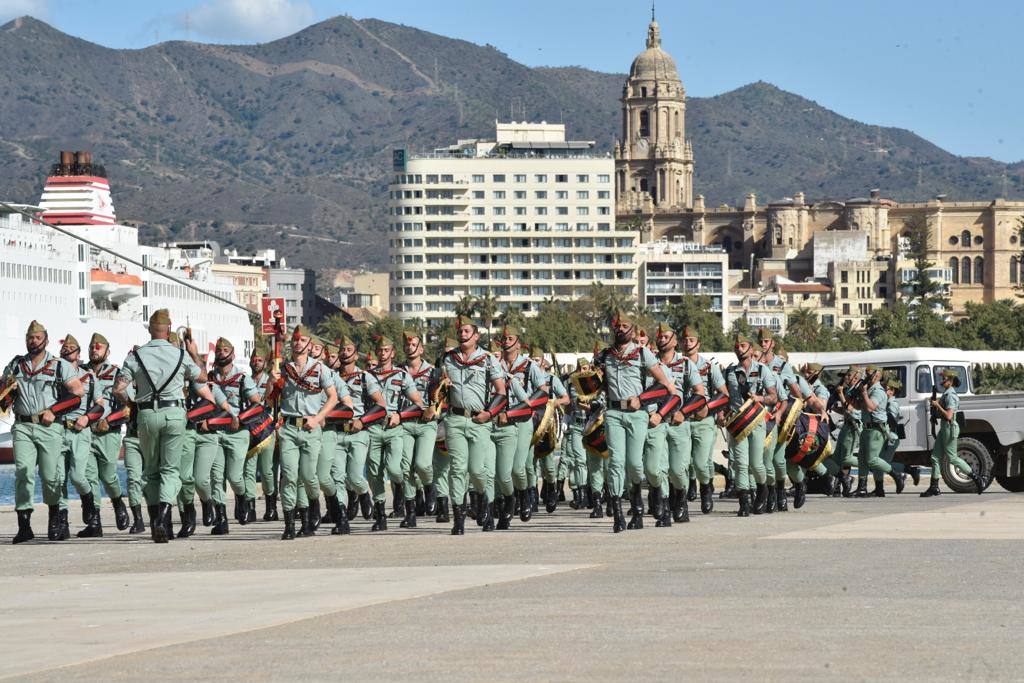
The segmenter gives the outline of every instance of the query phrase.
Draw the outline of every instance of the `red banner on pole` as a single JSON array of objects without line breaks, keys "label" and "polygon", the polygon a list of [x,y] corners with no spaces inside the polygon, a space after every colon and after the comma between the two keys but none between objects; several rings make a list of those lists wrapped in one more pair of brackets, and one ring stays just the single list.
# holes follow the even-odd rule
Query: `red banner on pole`
[{"label": "red banner on pole", "polygon": [[264,334],[273,334],[275,331],[275,319],[279,318],[282,322],[285,318],[285,298],[280,298],[262,297],[261,308],[262,330]]}]

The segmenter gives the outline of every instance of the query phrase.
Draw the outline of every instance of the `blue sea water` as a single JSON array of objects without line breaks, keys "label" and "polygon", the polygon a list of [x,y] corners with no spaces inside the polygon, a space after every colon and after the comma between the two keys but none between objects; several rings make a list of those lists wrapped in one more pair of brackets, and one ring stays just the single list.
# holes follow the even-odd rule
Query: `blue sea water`
[{"label": "blue sea water", "polygon": [[[12,464],[0,465],[0,505],[14,505],[15,483],[15,466]],[[123,493],[127,491],[126,471],[123,463],[118,463],[118,475]],[[37,475],[34,497],[34,503],[42,504],[41,483]],[[79,497],[73,486],[69,485],[68,490],[69,498],[76,501]],[[105,497],[107,495],[106,491],[102,491]]]}]

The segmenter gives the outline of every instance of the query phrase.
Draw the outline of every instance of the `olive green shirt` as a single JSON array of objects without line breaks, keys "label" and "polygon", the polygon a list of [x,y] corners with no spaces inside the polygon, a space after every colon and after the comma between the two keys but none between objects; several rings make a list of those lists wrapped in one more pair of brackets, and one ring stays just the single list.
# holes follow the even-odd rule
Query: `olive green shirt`
[{"label": "olive green shirt", "polygon": [[[135,353],[130,353],[121,367],[121,376],[136,386],[136,399],[138,403],[145,403],[156,400],[172,400],[181,398],[186,381],[197,379],[202,371],[189,355],[163,339],[154,339],[137,349]],[[154,392],[167,383],[159,398]],[[142,368],[143,364],[148,375]]]},{"label": "olive green shirt", "polygon": [[14,414],[21,416],[36,416],[54,404],[61,390],[57,383],[58,377],[63,384],[77,375],[75,369],[66,361],[46,352],[43,360],[37,368],[32,368],[30,359],[27,355],[15,357],[4,370],[3,379],[5,385],[13,377],[17,384],[17,393],[13,406]]}]

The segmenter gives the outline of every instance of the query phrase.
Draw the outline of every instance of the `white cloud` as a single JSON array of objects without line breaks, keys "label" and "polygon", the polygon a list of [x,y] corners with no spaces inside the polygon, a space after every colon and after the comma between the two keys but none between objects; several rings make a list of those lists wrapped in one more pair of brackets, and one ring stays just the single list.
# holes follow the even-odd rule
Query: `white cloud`
[{"label": "white cloud", "polygon": [[22,16],[29,15],[41,19],[45,19],[48,14],[48,4],[47,0],[0,0],[0,24],[5,23],[10,20]]},{"label": "white cloud", "polygon": [[201,34],[207,38],[232,42],[243,41],[263,42],[289,35],[311,24],[315,18],[315,13],[307,0],[208,0],[189,11],[178,15],[175,22],[178,28]]}]

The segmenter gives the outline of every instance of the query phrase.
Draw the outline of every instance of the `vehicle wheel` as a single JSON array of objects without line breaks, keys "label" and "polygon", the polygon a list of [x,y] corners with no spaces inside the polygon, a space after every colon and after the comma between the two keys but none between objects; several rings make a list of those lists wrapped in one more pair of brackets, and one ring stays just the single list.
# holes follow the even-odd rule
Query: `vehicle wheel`
[{"label": "vehicle wheel", "polygon": [[[996,468],[995,480],[1007,491],[1017,493],[1024,492],[1024,472],[1015,476],[1008,476],[1006,473],[1007,469],[1006,464],[1006,454],[999,456]],[[1022,448],[1018,445],[1013,448]]]},{"label": "vehicle wheel", "polygon": [[[960,437],[958,441],[958,456],[966,462],[973,470],[985,477],[986,487],[990,484],[993,471],[993,459],[987,448],[982,442],[970,437]],[[974,482],[968,478],[966,473],[962,473],[946,462],[942,467],[941,476],[945,484],[953,491],[959,493],[976,493]]]}]

